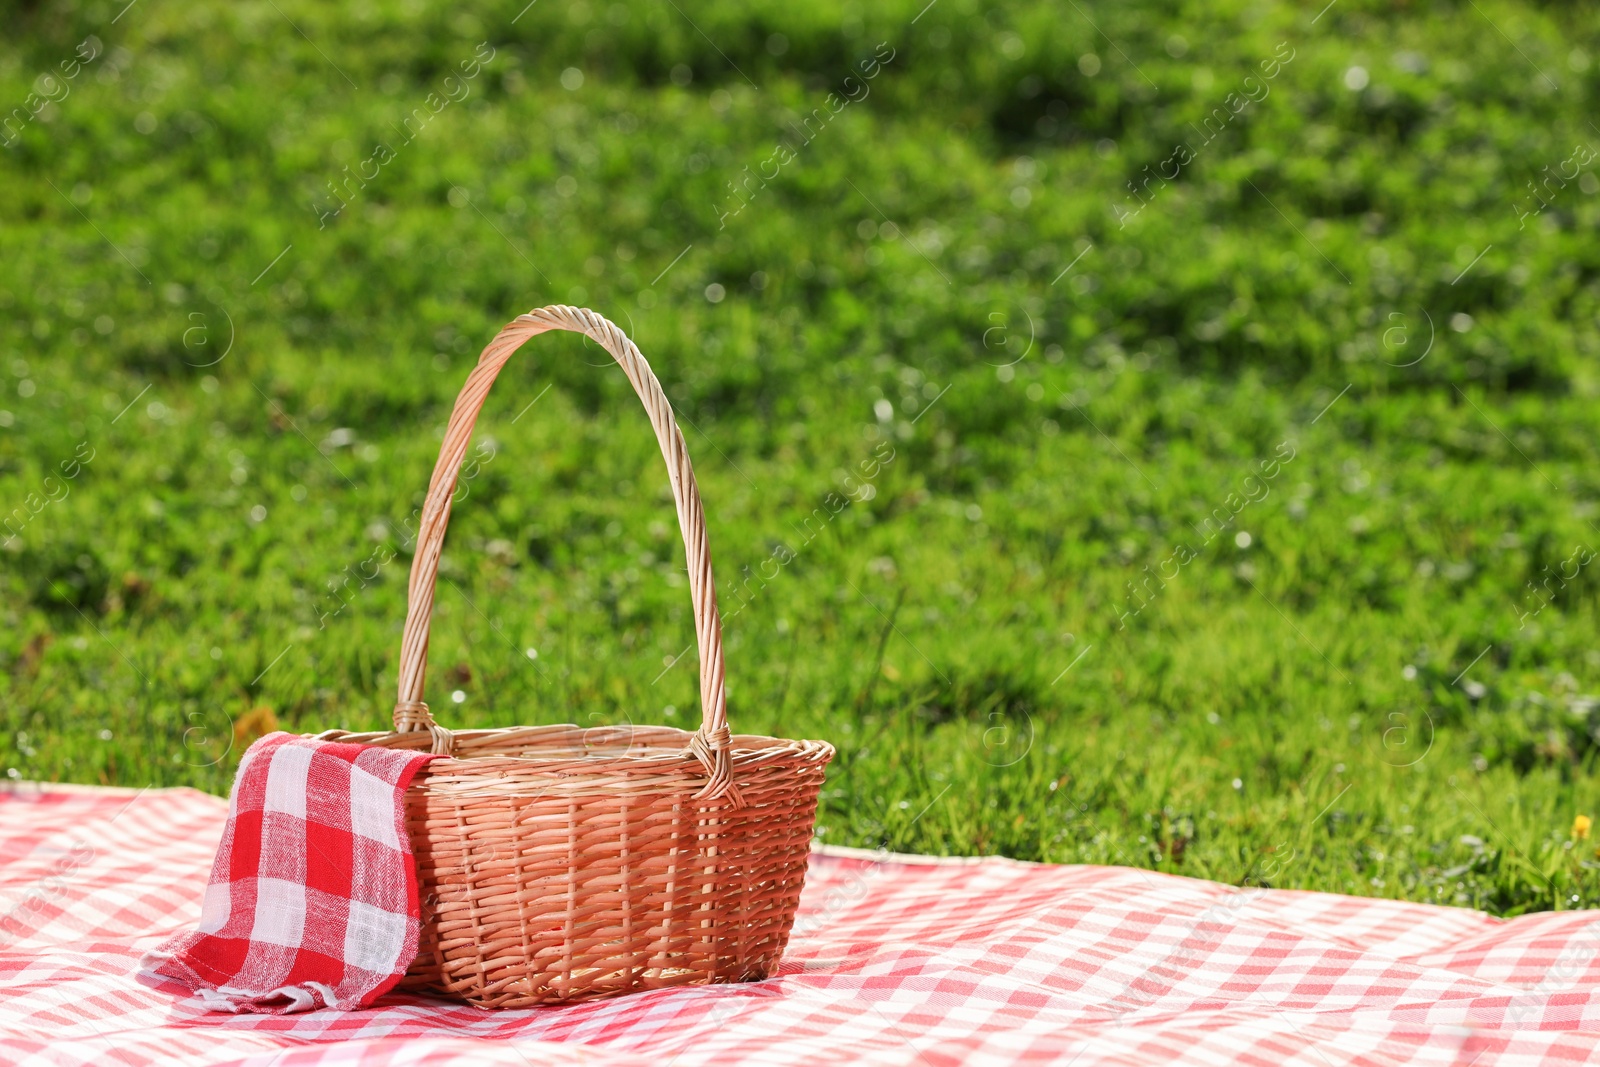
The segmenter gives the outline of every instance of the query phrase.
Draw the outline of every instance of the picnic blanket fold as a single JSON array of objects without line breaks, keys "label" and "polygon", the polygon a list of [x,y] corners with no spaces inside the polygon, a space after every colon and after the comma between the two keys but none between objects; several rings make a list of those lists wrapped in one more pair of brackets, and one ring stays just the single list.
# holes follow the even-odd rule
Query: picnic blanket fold
[{"label": "picnic blanket fold", "polygon": [[140,971],[175,978],[190,986],[211,1011],[283,1014],[325,1007],[348,1010],[367,1006],[397,983],[416,956],[420,929],[417,877],[405,824],[404,792],[417,771],[434,756],[356,744],[322,741],[281,732],[257,740],[242,757],[230,797],[228,818],[205,892],[198,929],[176,936],[142,957]]}]

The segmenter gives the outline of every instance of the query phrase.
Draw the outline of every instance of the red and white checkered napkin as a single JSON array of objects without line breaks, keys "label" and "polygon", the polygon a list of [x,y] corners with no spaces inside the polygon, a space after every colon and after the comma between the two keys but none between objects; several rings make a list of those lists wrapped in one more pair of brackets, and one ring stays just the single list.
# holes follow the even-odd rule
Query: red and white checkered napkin
[{"label": "red and white checkered napkin", "polygon": [[228,819],[205,892],[198,930],[171,939],[140,961],[144,970],[184,981],[211,1010],[279,1014],[323,1007],[353,1009],[365,1006],[395,985],[416,955],[420,928],[416,872],[405,827],[404,791],[430,755],[274,733],[254,743],[241,760],[230,801]]}]

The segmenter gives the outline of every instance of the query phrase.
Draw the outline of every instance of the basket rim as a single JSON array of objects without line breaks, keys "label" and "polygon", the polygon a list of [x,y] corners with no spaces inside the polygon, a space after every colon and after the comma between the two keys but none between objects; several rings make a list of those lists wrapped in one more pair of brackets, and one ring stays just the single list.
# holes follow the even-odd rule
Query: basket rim
[{"label": "basket rim", "polygon": [[[525,801],[532,797],[599,795],[620,799],[683,793],[695,793],[699,802],[721,807],[730,799],[698,797],[705,780],[704,766],[684,740],[695,735],[671,727],[642,727],[632,733],[608,727],[597,751],[584,750],[584,739],[595,731],[569,726],[473,730],[452,756],[436,756],[416,772],[410,788],[421,793],[455,798],[488,797]],[[805,790],[804,782],[823,773],[836,751],[827,743],[739,734],[728,752],[728,767],[748,782],[779,776],[789,789]],[[378,736],[411,747],[423,747],[429,735],[415,731]],[[479,752],[471,749],[474,741],[484,746]],[[624,738],[629,746],[619,750],[618,741]]]},{"label": "basket rim", "polygon": [[[695,733],[680,728],[656,725],[583,727],[571,723],[534,726],[493,727],[453,731],[453,753],[435,756],[424,770],[435,773],[493,762],[529,771],[586,771],[600,764],[615,765],[617,769],[666,769],[675,765],[700,764],[689,746]],[[727,751],[733,763],[744,766],[788,758],[827,764],[837,751],[830,742],[812,739],[795,739],[752,734],[732,734]],[[399,749],[428,749],[430,734],[420,731],[385,731],[353,732],[331,730],[318,734],[301,735],[315,739]],[[619,752],[615,745],[626,738],[630,744]],[[535,751],[541,747],[552,749],[547,754]],[[579,745],[587,751],[570,751]]]}]

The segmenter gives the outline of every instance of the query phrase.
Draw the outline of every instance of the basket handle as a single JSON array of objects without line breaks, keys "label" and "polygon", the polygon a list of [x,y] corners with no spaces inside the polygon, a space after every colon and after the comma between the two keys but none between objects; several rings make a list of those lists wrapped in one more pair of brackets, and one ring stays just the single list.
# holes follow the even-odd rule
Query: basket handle
[{"label": "basket handle", "polygon": [[458,396],[448,424],[421,515],[409,584],[408,609],[402,644],[394,722],[396,732],[427,730],[433,734],[433,751],[447,755],[452,747],[450,732],[437,726],[422,699],[436,575],[458,474],[479,412],[495,379],[512,354],[529,339],[552,329],[583,333],[606,349],[622,368],[645,406],[665,459],[687,555],[689,583],[699,652],[702,723],[689,748],[707,770],[709,781],[696,798],[738,797],[730,776],[721,628],[702,504],[683,437],[660,384],[636,346],[617,326],[591,310],[554,304],[516,317],[486,346]]}]

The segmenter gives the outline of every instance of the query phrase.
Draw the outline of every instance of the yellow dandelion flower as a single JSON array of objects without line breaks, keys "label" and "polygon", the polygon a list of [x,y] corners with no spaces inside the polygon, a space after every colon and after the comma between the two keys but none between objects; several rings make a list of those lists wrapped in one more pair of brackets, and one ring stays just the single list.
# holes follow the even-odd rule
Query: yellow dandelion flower
[{"label": "yellow dandelion flower", "polygon": [[1583,840],[1589,837],[1592,821],[1588,815],[1577,815],[1573,822],[1571,833],[1574,839]]}]

